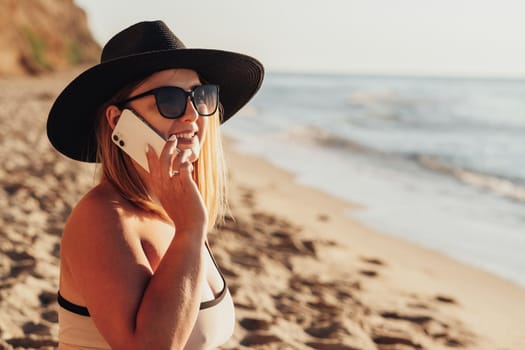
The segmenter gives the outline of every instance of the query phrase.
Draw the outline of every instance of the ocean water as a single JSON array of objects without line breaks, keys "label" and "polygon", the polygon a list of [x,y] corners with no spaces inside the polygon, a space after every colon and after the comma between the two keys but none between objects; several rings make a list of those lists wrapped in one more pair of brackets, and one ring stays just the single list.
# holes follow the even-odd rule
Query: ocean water
[{"label": "ocean water", "polygon": [[225,134],[236,139],[239,151],[264,157],[276,165],[294,173],[298,181],[349,201],[363,205],[364,209],[348,211],[349,215],[381,231],[439,251],[456,259],[497,274],[525,287],[525,80],[381,77],[322,75],[275,74],[268,74],[258,95],[234,118],[222,127]]}]

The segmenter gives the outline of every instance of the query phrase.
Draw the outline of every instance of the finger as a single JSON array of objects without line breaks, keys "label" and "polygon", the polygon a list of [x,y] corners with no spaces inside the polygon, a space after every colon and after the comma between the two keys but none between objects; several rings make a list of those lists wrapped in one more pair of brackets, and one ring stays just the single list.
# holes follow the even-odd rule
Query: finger
[{"label": "finger", "polygon": [[192,178],[193,166],[193,165],[191,162],[187,161],[182,163],[181,164],[178,171],[179,171],[179,176],[180,176],[184,178]]},{"label": "finger", "polygon": [[157,174],[158,174],[158,156],[156,153],[155,149],[149,144],[147,144],[146,147],[145,151],[149,170],[150,175]]},{"label": "finger", "polygon": [[187,149],[180,151],[180,152],[176,157],[172,158],[171,171],[174,172],[179,171],[179,170],[182,166],[185,163],[189,163],[189,159],[192,153],[191,149]]},{"label": "finger", "polygon": [[178,152],[177,147],[177,138],[173,134],[166,142],[161,153],[160,158],[160,173],[169,175],[172,168],[173,159],[177,156]]}]

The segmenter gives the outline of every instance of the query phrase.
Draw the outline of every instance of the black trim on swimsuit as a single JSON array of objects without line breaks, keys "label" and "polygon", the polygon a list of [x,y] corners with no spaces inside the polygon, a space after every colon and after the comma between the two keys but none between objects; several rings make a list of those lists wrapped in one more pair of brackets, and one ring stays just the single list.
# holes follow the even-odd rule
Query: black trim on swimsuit
[{"label": "black trim on swimsuit", "polygon": [[59,290],[57,297],[58,304],[63,308],[76,314],[78,314],[84,316],[90,316],[88,309],[85,307],[72,303],[61,296],[60,291]]},{"label": "black trim on swimsuit", "polygon": [[[212,253],[206,241],[205,245],[212,260],[223,282],[223,287],[219,294],[215,299],[208,301],[200,303],[199,310],[203,310],[214,306],[221,302],[224,297],[226,293],[227,289],[226,281],[219,267],[218,266]],[[57,295],[57,300],[59,305],[63,308],[69,311],[79,315],[86,316],[90,317],[90,313],[86,307],[75,304],[69,301],[62,296],[59,291]]]},{"label": "black trim on swimsuit", "polygon": [[216,305],[221,302],[225,295],[227,290],[227,286],[226,281],[208,245],[208,243],[206,240],[205,245],[210,256],[223,282],[223,287],[219,294],[215,299],[201,303],[199,309],[201,310],[212,307]]}]

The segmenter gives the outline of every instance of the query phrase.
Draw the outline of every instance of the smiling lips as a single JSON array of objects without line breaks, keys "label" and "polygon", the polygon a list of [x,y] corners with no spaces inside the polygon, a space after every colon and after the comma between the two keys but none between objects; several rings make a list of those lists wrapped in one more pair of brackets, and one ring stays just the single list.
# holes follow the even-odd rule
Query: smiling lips
[{"label": "smiling lips", "polygon": [[176,136],[178,144],[191,143],[193,142],[193,140],[197,133],[196,131],[193,131],[189,132],[184,132],[172,134]]}]

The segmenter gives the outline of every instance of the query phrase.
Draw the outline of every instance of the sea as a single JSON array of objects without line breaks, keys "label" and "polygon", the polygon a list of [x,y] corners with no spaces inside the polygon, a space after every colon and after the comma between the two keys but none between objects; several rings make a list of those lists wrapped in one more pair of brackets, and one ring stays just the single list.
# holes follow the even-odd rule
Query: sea
[{"label": "sea", "polygon": [[236,140],[236,151],[262,157],[294,174],[298,182],[363,207],[359,210],[348,210],[345,214],[377,230],[440,252],[460,261],[493,273],[525,287],[525,80],[474,78],[332,75],[269,72],[257,96],[233,118],[223,126],[223,133]]}]

